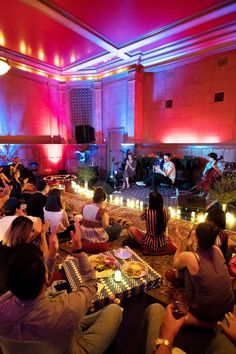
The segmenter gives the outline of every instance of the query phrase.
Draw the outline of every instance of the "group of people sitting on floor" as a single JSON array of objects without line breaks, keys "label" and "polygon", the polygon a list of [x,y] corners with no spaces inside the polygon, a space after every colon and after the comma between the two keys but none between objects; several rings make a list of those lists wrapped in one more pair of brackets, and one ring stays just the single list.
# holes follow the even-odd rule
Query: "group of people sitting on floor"
[{"label": "group of people sitting on floor", "polygon": [[[103,310],[89,315],[87,313],[96,295],[97,287],[97,279],[82,246],[87,243],[100,244],[113,241],[120,236],[122,229],[120,224],[110,224],[109,209],[106,202],[106,194],[100,186],[94,190],[93,202],[83,205],[81,217],[69,218],[62,200],[61,191],[55,188],[50,190],[43,179],[36,183],[37,192],[31,195],[25,207],[17,196],[10,197],[10,188],[3,197],[3,216],[0,220],[0,300],[0,345],[4,353],[32,352],[36,353],[84,353],[97,354],[105,352],[117,332],[122,319],[122,308],[114,304],[106,306]],[[184,283],[186,303],[188,310],[187,315],[177,320],[172,315],[172,305],[168,306],[165,313],[162,307],[156,304],[147,309],[141,328],[140,341],[140,353],[152,354],[154,350],[159,354],[171,353],[175,337],[182,326],[194,326],[202,328],[216,328],[216,334],[208,350],[208,354],[225,353],[235,353],[236,333],[236,319],[232,313],[235,299],[226,263],[228,255],[228,236],[225,230],[225,214],[216,208],[209,212],[207,221],[199,224],[192,229],[186,243],[177,222],[176,233],[176,244],[167,232],[167,227],[170,217],[168,209],[164,207],[162,195],[154,190],[149,197],[149,205],[141,214],[141,219],[146,221],[146,232],[133,226],[129,228],[128,233],[134,240],[135,247],[139,247],[143,254],[152,255],[161,255],[174,254],[173,261],[175,276]],[[76,293],[50,294],[47,289],[53,277],[60,241],[72,238],[72,255],[78,259],[80,272],[83,278],[83,285]],[[165,162],[171,170],[170,160]],[[226,322],[222,322],[225,316]]]}]

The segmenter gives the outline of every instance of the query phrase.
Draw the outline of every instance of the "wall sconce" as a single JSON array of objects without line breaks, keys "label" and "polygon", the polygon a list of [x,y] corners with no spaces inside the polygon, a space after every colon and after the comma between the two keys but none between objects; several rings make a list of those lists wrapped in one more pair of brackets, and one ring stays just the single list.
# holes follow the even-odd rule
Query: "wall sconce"
[{"label": "wall sconce", "polygon": [[4,75],[5,74],[9,71],[11,67],[8,62],[7,60],[1,59],[0,60],[0,75]]}]

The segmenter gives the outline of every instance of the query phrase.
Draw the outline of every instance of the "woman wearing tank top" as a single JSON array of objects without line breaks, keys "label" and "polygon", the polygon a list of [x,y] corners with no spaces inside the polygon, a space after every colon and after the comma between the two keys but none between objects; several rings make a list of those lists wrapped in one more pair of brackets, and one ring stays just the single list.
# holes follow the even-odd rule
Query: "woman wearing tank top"
[{"label": "woman wearing tank top", "polygon": [[183,252],[183,239],[179,232],[178,227],[176,231],[178,238],[177,250],[174,256],[174,267],[178,269],[185,269],[185,295],[187,303],[189,307],[189,311],[187,324],[191,324],[206,327],[214,326],[216,322],[224,318],[224,314],[233,310],[234,302],[234,296],[228,271],[226,266],[224,257],[218,246],[215,246],[215,242],[218,232],[218,228],[211,222],[205,222],[197,225],[196,232],[196,237],[194,241],[196,245],[196,251],[191,251]]}]

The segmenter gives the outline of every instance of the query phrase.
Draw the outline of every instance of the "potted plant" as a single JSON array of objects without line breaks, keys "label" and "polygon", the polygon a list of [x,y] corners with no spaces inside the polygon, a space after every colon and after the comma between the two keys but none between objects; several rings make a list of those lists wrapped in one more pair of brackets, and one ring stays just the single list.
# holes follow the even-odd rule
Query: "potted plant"
[{"label": "potted plant", "polygon": [[95,179],[96,175],[96,173],[93,167],[91,166],[80,166],[82,167],[78,167],[77,174],[78,182],[81,183],[82,183],[87,187],[91,180]]},{"label": "potted plant", "polygon": [[217,201],[222,204],[223,208],[223,210],[226,209],[227,204],[228,204],[236,200],[236,174],[224,174],[224,175],[217,178],[215,180],[213,183],[209,192],[212,199]]}]

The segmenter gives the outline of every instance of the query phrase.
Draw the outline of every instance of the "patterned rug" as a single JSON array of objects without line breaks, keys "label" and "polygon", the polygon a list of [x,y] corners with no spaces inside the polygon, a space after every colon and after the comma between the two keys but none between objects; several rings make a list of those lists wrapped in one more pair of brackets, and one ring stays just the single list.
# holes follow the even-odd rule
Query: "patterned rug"
[{"label": "patterned rug", "polygon": [[[183,296],[183,288],[178,288],[174,287],[166,280],[164,275],[167,269],[172,267],[173,256],[166,255],[164,256],[146,256],[142,255],[141,251],[135,248],[135,252],[141,257],[162,276],[162,284],[160,288],[152,290],[148,293],[163,303],[167,304],[174,300],[181,300]],[[112,249],[119,248],[127,236],[127,228],[132,225],[133,225],[145,231],[145,223],[139,217],[141,212],[140,210],[123,207],[108,203],[109,215],[117,222],[122,223],[123,229],[121,236],[118,240],[112,242]],[[84,205],[91,202],[91,200],[71,193],[64,193],[63,198],[66,204],[67,212],[72,215],[75,213],[81,213],[81,210]],[[175,241],[176,237],[176,233],[175,230],[178,222],[180,231],[181,231],[184,238],[188,236],[191,226],[191,222],[184,220],[171,219],[168,224],[168,233]],[[229,230],[229,245],[236,246],[236,233]]]}]

